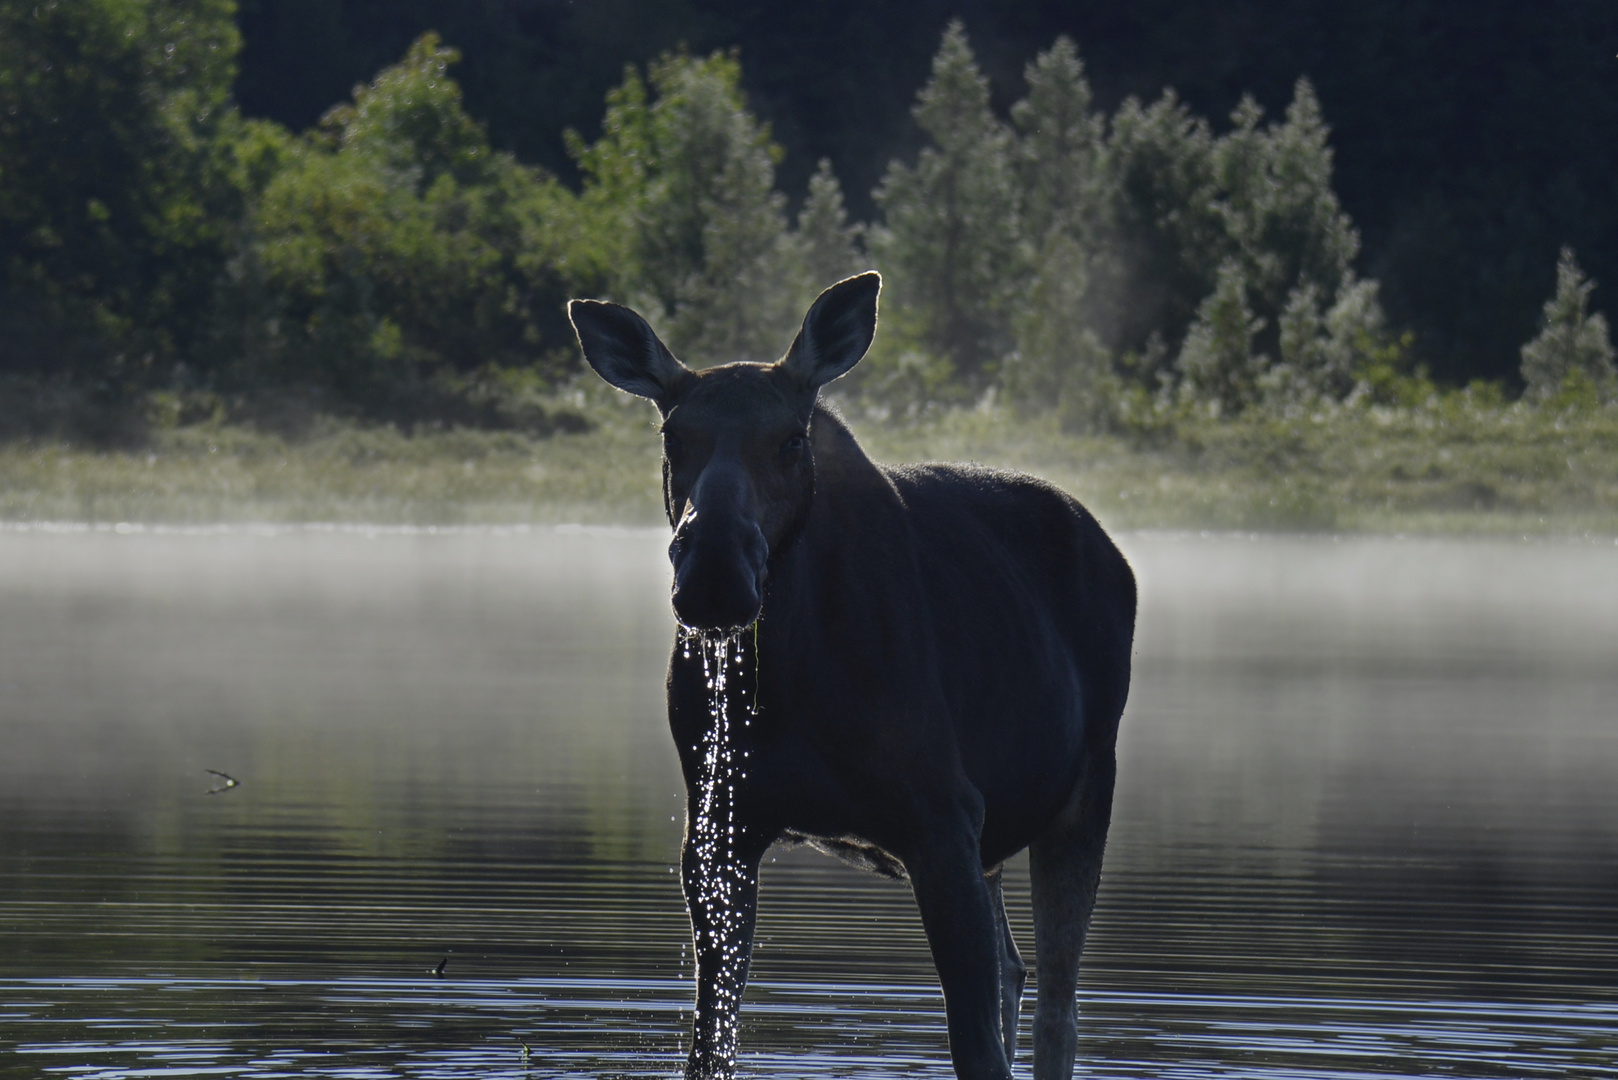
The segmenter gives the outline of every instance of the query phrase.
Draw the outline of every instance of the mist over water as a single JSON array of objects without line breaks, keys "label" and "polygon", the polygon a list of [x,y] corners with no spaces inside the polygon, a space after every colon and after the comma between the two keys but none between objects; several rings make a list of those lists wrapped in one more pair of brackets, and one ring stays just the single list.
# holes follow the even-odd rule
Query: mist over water
[{"label": "mist over water", "polygon": [[[525,1042],[530,1076],[666,1076],[678,1069],[690,1004],[690,945],[677,871],[685,802],[662,711],[663,676],[673,632],[662,530],[218,530],[128,533],[7,529],[0,544],[0,1075],[522,1076]],[[1081,986],[1081,1071],[1115,1077],[1613,1076],[1618,1065],[1618,548],[1602,545],[1140,534],[1120,538],[1141,580],[1142,609],[1111,840]],[[753,974],[741,1015],[741,1072],[762,1077],[950,1076],[940,997],[908,890],[801,849],[765,858]],[[1024,860],[1006,874],[1012,929],[1032,957]],[[241,782],[215,795],[212,768]]]}]

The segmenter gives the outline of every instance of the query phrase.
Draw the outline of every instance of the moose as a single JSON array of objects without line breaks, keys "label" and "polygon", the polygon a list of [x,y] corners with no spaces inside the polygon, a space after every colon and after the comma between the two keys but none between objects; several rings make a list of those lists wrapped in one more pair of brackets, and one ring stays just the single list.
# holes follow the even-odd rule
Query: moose
[{"label": "moose", "polygon": [[[654,402],[662,418],[664,499],[672,537],[672,609],[681,626],[667,676],[668,714],[689,796],[681,875],[696,948],[697,990],[686,1080],[728,1080],[734,1074],[736,1020],[750,956],[761,858],[774,842],[808,843],[864,868],[909,880],[941,983],[952,1063],[959,1080],[1010,1080],[1026,968],[1008,927],[1001,893],[1002,863],[1028,848],[1038,991],[1033,1036],[1036,1080],[1068,1080],[1076,1053],[1078,968],[1097,891],[1114,790],[1116,736],[1128,689],[1137,595],[1132,570],[1096,521],[1074,498],[1029,475],[965,465],[882,466],[872,462],[818,391],[862,360],[875,336],[881,276],[868,271],[836,283],[815,299],[786,355],[774,363],[737,362],[695,371],[680,363],[637,312],[606,301],[572,300],[569,313],[587,363],[609,384]],[[707,655],[693,655],[691,635],[736,640],[749,713],[729,734],[745,766],[728,778],[733,883],[719,896],[707,885],[700,829],[706,751],[717,721]]]}]

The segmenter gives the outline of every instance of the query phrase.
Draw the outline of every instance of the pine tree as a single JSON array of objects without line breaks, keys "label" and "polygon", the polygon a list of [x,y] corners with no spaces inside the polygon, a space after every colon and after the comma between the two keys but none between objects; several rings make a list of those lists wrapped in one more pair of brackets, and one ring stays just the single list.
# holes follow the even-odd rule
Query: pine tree
[{"label": "pine tree", "polygon": [[1118,392],[1110,355],[1090,325],[1086,310],[1086,255],[1073,238],[1058,230],[1044,247],[1039,267],[1020,306],[1016,326],[1017,349],[1005,360],[1002,383],[1007,397],[1020,408],[1032,412],[1054,411],[1065,430],[1088,431],[1104,429]]},{"label": "pine tree", "polygon": [[1293,289],[1279,317],[1279,362],[1265,375],[1266,403],[1282,407],[1308,407],[1322,401],[1341,401],[1353,391],[1361,366],[1388,343],[1384,316],[1378,299],[1379,285],[1374,281],[1361,281],[1348,272],[1329,306],[1323,303],[1318,285],[1306,282]]},{"label": "pine tree", "polygon": [[1261,378],[1268,364],[1268,357],[1253,352],[1254,339],[1264,327],[1264,319],[1254,316],[1248,302],[1245,272],[1234,258],[1220,266],[1215,289],[1199,306],[1197,319],[1188,332],[1177,362],[1181,378],[1181,399],[1206,407],[1216,416],[1236,416],[1261,398]]},{"label": "pine tree", "polygon": [[950,362],[969,385],[981,388],[1011,343],[1011,304],[1018,282],[1016,195],[1011,173],[1011,135],[990,110],[988,82],[977,66],[959,20],[950,22],[933,62],[931,79],[920,93],[913,115],[933,144],[922,151],[913,169],[895,160],[874,196],[885,215],[885,226],[873,234],[873,254],[890,279],[894,301],[914,312],[925,346]]},{"label": "pine tree", "polygon": [[1012,108],[1012,118],[1021,136],[1014,156],[1021,199],[1021,224],[1025,235],[1037,248],[1053,231],[1065,232],[1084,247],[1094,249],[1099,241],[1105,202],[1102,189],[1106,181],[1100,170],[1105,124],[1104,117],[1092,109],[1092,94],[1084,75],[1083,65],[1071,40],[1063,36],[1026,67],[1025,77],[1030,93]]},{"label": "pine tree", "polygon": [[1318,297],[1335,297],[1344,284],[1359,246],[1358,236],[1332,188],[1332,152],[1327,143],[1329,131],[1322,119],[1319,104],[1309,80],[1299,79],[1283,123],[1260,128],[1264,111],[1250,98],[1245,98],[1232,115],[1234,129],[1218,141],[1214,155],[1222,198],[1219,203],[1227,234],[1242,262],[1250,294],[1259,315],[1275,326],[1293,291],[1310,286]]},{"label": "pine tree", "polygon": [[1101,169],[1105,119],[1092,109],[1092,96],[1075,46],[1062,36],[1024,70],[1029,94],[1012,108],[1012,118],[1020,134],[1014,157],[1027,278],[1020,292],[1014,323],[1016,350],[1007,360],[1002,382],[1007,396],[1021,407],[1034,410],[1054,409],[1068,429],[1091,430],[1104,424],[1116,391],[1109,356],[1094,328],[1099,309],[1091,290],[1115,273],[1105,263],[1106,178]]},{"label": "pine tree", "polygon": [[[1163,350],[1148,348],[1154,336],[1172,347],[1181,341],[1201,302],[1214,288],[1221,263],[1233,253],[1217,205],[1218,190],[1214,157],[1215,139],[1206,121],[1195,116],[1170,90],[1148,108],[1128,98],[1112,118],[1104,159],[1110,205],[1107,212],[1108,244],[1119,266],[1117,281],[1106,297],[1112,307],[1105,324],[1108,344],[1116,351],[1159,356]],[[1164,373],[1144,367],[1138,374],[1150,380]]]},{"label": "pine tree", "polygon": [[856,273],[862,268],[857,248],[858,239],[862,231],[858,225],[849,226],[840,185],[828,159],[823,158],[810,180],[806,199],[798,217],[796,235],[800,250],[799,255],[810,293],[814,294],[836,282]]},{"label": "pine tree", "polygon": [[1583,381],[1602,401],[1618,397],[1618,375],[1614,363],[1615,352],[1604,315],[1589,312],[1589,298],[1596,284],[1587,279],[1578,265],[1571,247],[1562,247],[1558,263],[1556,292],[1543,308],[1539,334],[1521,349],[1521,374],[1530,400],[1545,401]]}]

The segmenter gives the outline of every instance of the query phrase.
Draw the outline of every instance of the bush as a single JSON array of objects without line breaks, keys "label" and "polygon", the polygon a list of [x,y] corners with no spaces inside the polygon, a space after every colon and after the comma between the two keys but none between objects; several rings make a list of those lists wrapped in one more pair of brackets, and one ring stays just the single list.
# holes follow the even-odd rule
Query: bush
[{"label": "bush", "polygon": [[355,91],[354,102],[332,109],[316,130],[286,146],[282,166],[266,186],[253,214],[251,237],[237,264],[237,304],[228,309],[228,323],[250,316],[251,331],[234,343],[244,357],[246,381],[317,387],[339,408],[390,419],[417,420],[446,408],[470,373],[491,367],[530,370],[553,382],[572,366],[572,337],[562,309],[567,297],[600,277],[600,260],[590,245],[575,198],[553,179],[491,149],[483,132],[461,109],[459,88],[447,72],[458,56],[430,33],[414,43],[402,61]]}]

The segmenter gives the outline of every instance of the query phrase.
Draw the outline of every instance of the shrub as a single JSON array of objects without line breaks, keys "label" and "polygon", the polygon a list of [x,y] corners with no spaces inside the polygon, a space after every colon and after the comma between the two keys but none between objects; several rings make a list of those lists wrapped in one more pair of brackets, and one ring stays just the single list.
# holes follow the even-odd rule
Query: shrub
[{"label": "shrub", "polygon": [[459,376],[487,366],[530,368],[552,378],[571,365],[571,337],[561,308],[568,294],[599,276],[599,262],[584,233],[574,197],[548,176],[492,151],[481,128],[461,109],[460,90],[447,71],[459,56],[429,33],[413,44],[403,60],[355,91],[354,101],[331,110],[315,131],[287,146],[284,165],[268,183],[254,213],[252,238],[237,264],[238,314],[256,312],[255,330],[237,344],[248,359],[248,378],[320,387],[344,408],[409,421],[441,408]]}]

